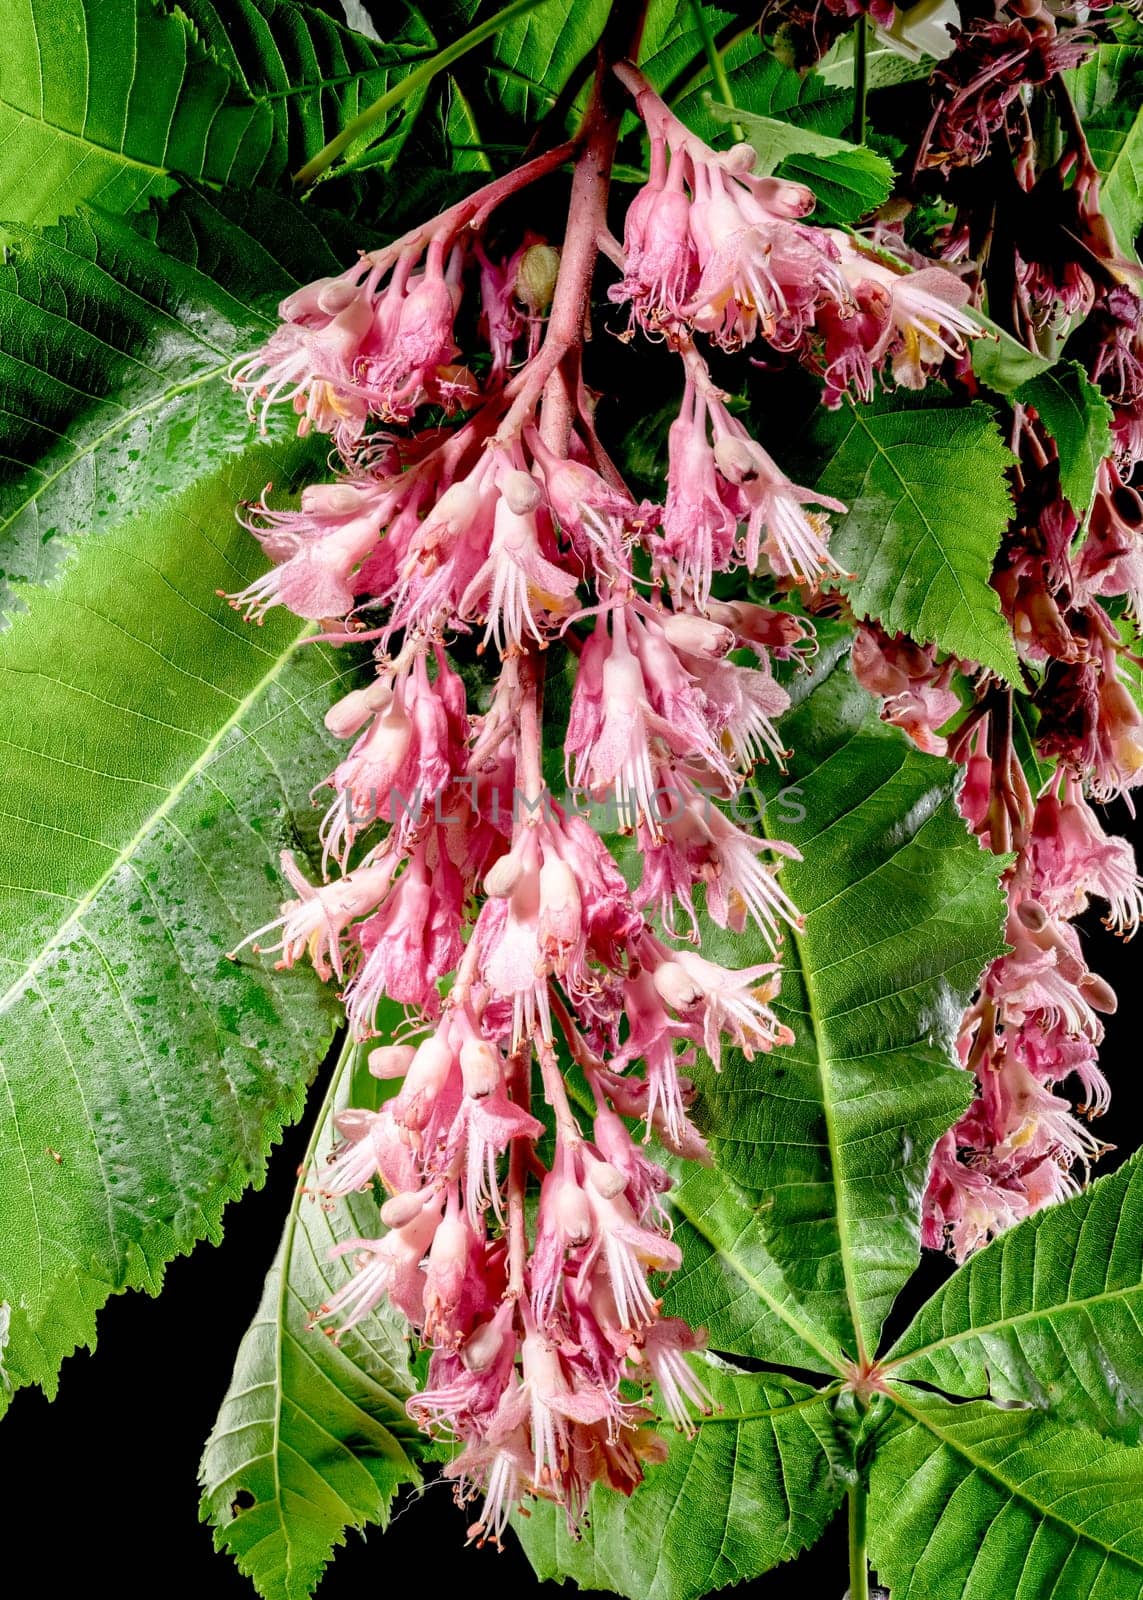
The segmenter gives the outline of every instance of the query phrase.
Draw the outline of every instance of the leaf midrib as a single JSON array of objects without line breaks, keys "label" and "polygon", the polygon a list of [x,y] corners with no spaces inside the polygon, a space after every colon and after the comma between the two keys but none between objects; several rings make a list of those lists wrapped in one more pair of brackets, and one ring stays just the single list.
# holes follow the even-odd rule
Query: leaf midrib
[{"label": "leaf midrib", "polygon": [[954,1348],[959,1345],[996,1333],[1002,1333],[1026,1323],[1049,1320],[1054,1316],[1082,1310],[1095,1305],[1129,1299],[1132,1295],[1143,1297],[1143,1284],[1137,1283],[1110,1290],[1105,1290],[1078,1300],[1069,1300],[1043,1308],[1034,1308],[988,1323],[966,1329],[954,1334],[947,1334],[927,1344],[888,1358],[879,1364],[884,1371],[889,1371],[941,1350]]},{"label": "leaf midrib", "polygon": [[930,1414],[909,1404],[900,1389],[894,1388],[891,1398],[894,1405],[927,1431],[945,1447],[997,1484],[1014,1499],[1025,1504],[1040,1518],[1065,1530],[1077,1540],[1093,1546],[1112,1558],[1143,1572],[1143,1556],[1137,1557],[1097,1537],[1083,1527],[1078,1526],[1050,1507],[1043,1505],[1022,1486],[1011,1483],[1003,1474],[997,1465],[979,1457],[968,1447],[945,1433]]},{"label": "leaf midrib", "polygon": [[[0,520],[0,534],[4,533],[29,507],[34,504],[62,477],[88,456],[98,450],[114,436],[127,430],[132,423],[169,402],[173,398],[200,388],[224,375],[232,362],[228,359],[179,383],[163,389],[149,400],[129,411],[118,413],[113,424],[66,458],[55,471],[44,476],[36,485],[34,491],[16,504],[10,515]],[[35,470],[32,463],[23,463],[25,472]]]},{"label": "leaf midrib", "polygon": [[120,161],[125,165],[144,171],[156,177],[171,176],[172,168],[157,165],[129,155],[122,149],[96,141],[84,133],[61,127],[42,115],[27,111],[0,96],[0,111],[7,111],[25,121],[33,123],[49,130],[62,140],[69,141],[89,151],[96,151]]},{"label": "leaf midrib", "polygon": [[241,701],[237,703],[195,759],[172,787],[162,803],[143,821],[132,836],[117,852],[109,865],[66,918],[0,998],[0,1014],[22,996],[26,987],[60,946],[71,930],[82,925],[82,919],[114,876],[147,840],[158,824],[168,817],[195,778],[209,766],[228,735],[277,679],[296,649],[314,630],[314,624],[306,623],[283,647],[269,668]]},{"label": "leaf midrib", "polygon": [[[844,1358],[832,1352],[810,1325],[804,1324],[783,1305],[750,1270],[725,1248],[702,1225],[686,1204],[684,1191],[677,1189],[671,1193],[671,1205],[716,1254],[760,1300],[808,1346],[818,1353],[831,1371],[844,1374],[845,1368]],[[724,1174],[724,1182],[731,1182]]]}]

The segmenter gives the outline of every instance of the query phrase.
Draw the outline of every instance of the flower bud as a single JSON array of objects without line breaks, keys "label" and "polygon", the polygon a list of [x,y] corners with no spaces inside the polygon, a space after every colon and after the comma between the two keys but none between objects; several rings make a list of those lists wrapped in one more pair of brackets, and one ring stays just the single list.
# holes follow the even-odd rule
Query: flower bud
[{"label": "flower bud", "polygon": [[424,1205],[425,1195],[422,1191],[397,1194],[385,1201],[380,1210],[380,1218],[384,1226],[390,1229],[399,1229],[405,1227],[418,1216]]},{"label": "flower bud", "polygon": [[407,1073],[416,1053],[415,1048],[407,1045],[388,1045],[373,1049],[368,1056],[368,1070],[375,1078],[386,1080],[404,1078]]},{"label": "flower bud", "polygon": [[702,998],[702,993],[678,962],[668,960],[661,963],[655,970],[652,976],[653,985],[664,1002],[677,1012],[687,1010]]},{"label": "flower bud", "polygon": [[586,1195],[580,1186],[569,1181],[562,1183],[557,1191],[554,1206],[554,1216],[560,1237],[566,1246],[579,1246],[587,1243],[592,1236],[593,1228],[591,1209]]},{"label": "flower bud", "polygon": [[525,251],[518,267],[514,289],[515,296],[526,309],[534,315],[546,312],[552,303],[560,264],[560,251],[549,243],[541,242],[532,245]]},{"label": "flower bud", "polygon": [[502,1330],[498,1328],[495,1320],[491,1320],[478,1327],[465,1342],[460,1353],[462,1362],[466,1369],[471,1372],[483,1372],[493,1365],[504,1343]]},{"label": "flower bud", "polygon": [[718,470],[733,484],[740,484],[746,479],[756,475],[759,470],[759,461],[750,441],[734,435],[724,435],[714,442],[713,453]]},{"label": "flower bud", "polygon": [[1081,980],[1079,984],[1080,991],[1093,1009],[1109,1015],[1116,1012],[1118,1005],[1117,996],[1109,984],[1097,974],[1088,973]]},{"label": "flower bud", "polygon": [[542,492],[538,483],[526,472],[519,470],[512,470],[505,473],[499,484],[502,495],[512,512],[519,516],[524,516],[536,510],[542,499]]},{"label": "flower bud", "polygon": [[466,1095],[472,1099],[481,1099],[491,1095],[502,1082],[501,1063],[498,1053],[484,1040],[474,1037],[467,1040],[461,1048],[460,1061]]},{"label": "flower bud", "polygon": [[520,880],[524,870],[522,861],[516,852],[510,851],[498,859],[486,872],[483,879],[484,894],[492,898],[508,898],[512,894]]},{"label": "flower bud", "polygon": [[626,1180],[623,1174],[614,1166],[607,1162],[593,1161],[588,1172],[588,1179],[597,1193],[604,1199],[614,1199],[626,1189]]},{"label": "flower bud", "polygon": [[391,705],[392,695],[390,687],[383,679],[379,678],[366,687],[352,691],[336,702],[327,712],[324,720],[327,730],[336,737],[348,738],[360,730],[374,713],[382,713]]},{"label": "flower bud", "polygon": [[663,630],[669,642],[675,647],[691,654],[700,655],[713,659],[724,657],[734,646],[735,636],[732,630],[699,615],[687,613],[671,613],[663,619]]}]

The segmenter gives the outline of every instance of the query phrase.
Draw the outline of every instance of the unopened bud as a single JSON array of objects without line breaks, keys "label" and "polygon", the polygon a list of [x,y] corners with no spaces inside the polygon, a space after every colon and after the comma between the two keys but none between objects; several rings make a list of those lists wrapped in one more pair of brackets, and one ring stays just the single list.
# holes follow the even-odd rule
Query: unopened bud
[{"label": "unopened bud", "polygon": [[593,1226],[590,1205],[584,1192],[577,1184],[566,1182],[559,1187],[554,1206],[555,1218],[560,1235],[566,1244],[575,1246],[587,1243],[592,1236]]},{"label": "unopened bud", "polygon": [[494,1321],[489,1321],[476,1329],[465,1343],[461,1351],[461,1360],[466,1369],[473,1372],[482,1372],[492,1365],[503,1346],[503,1336]]},{"label": "unopened bud", "polygon": [[686,1010],[701,998],[702,992],[693,982],[680,963],[668,960],[661,963],[653,973],[652,982],[660,997],[675,1010]]},{"label": "unopened bud", "polygon": [[501,1063],[498,1054],[485,1040],[470,1037],[461,1048],[460,1061],[466,1095],[472,1099],[482,1099],[492,1094],[501,1082]]},{"label": "unopened bud", "polygon": [[1016,908],[1017,918],[1028,931],[1035,934],[1043,932],[1048,923],[1048,916],[1042,905],[1035,900],[1025,899],[1020,902]]},{"label": "unopened bud", "polygon": [[740,142],[729,149],[722,158],[720,163],[726,171],[733,173],[748,173],[752,172],[757,160],[757,154],[753,146],[746,142]]},{"label": "unopened bud", "polygon": [[737,485],[747,478],[756,475],[759,469],[757,454],[750,441],[735,435],[724,435],[715,442],[713,452],[716,465],[725,478]]},{"label": "unopened bud", "polygon": [[520,517],[535,511],[542,499],[542,493],[539,485],[529,474],[521,470],[512,470],[505,473],[499,485],[503,497],[512,511]]},{"label": "unopened bud", "polygon": [[514,289],[515,297],[534,315],[546,312],[553,300],[560,264],[560,251],[548,243],[536,243],[525,251],[518,268]]},{"label": "unopened bud", "polygon": [[327,730],[336,737],[348,738],[360,730],[374,714],[385,711],[392,702],[392,692],[387,683],[379,678],[365,688],[354,690],[337,701],[327,712],[324,720]]},{"label": "unopened bud", "polygon": [[725,656],[734,646],[735,636],[731,630],[707,618],[687,613],[672,613],[663,620],[663,630],[669,642],[674,646],[689,653],[717,659]]},{"label": "unopened bud", "polygon": [[425,1196],[421,1191],[397,1194],[384,1202],[380,1209],[380,1217],[384,1226],[389,1229],[399,1229],[407,1225],[417,1217],[423,1208]]},{"label": "unopened bud", "polygon": [[519,882],[523,872],[523,864],[520,858],[515,852],[509,851],[495,862],[484,875],[483,886],[485,894],[492,898],[508,898],[513,892]]},{"label": "unopened bud", "polygon": [[1081,992],[1094,1009],[1105,1014],[1113,1014],[1117,1011],[1118,1001],[1115,992],[1105,980],[1096,974],[1088,973],[1081,980],[1079,986]]},{"label": "unopened bud", "polygon": [[335,316],[341,313],[357,298],[359,291],[357,286],[345,279],[335,279],[321,290],[317,298],[318,307],[328,315]]},{"label": "unopened bud", "polygon": [[626,1180],[621,1172],[608,1162],[593,1162],[588,1173],[588,1178],[596,1192],[605,1199],[614,1199],[626,1188]]},{"label": "unopened bud", "polygon": [[405,1077],[416,1053],[415,1048],[407,1045],[389,1045],[376,1048],[370,1052],[368,1059],[368,1071],[378,1079],[389,1080]]}]

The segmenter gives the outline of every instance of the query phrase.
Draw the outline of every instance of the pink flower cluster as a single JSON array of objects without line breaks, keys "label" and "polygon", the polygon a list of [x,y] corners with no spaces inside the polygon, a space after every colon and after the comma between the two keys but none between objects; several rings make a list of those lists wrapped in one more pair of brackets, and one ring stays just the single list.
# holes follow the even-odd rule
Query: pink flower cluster
[{"label": "pink flower cluster", "polygon": [[[718,1067],[724,1043],[752,1056],[792,1042],[773,1010],[783,928],[800,920],[777,875],[794,848],[740,829],[724,811],[755,762],[785,758],[777,721],[790,702],[771,665],[813,647],[809,624],[763,605],[714,598],[715,576],[741,566],[805,587],[839,568],[829,553],[827,512],[844,508],[795,485],[726,405],[695,339],[796,349],[825,377],[827,397],[867,392],[883,365],[911,385],[947,356],[960,360],[969,331],[959,280],[942,271],[893,272],[800,220],[813,201],[805,189],[750,177],[748,149],[719,155],[685,132],[633,69],[620,68],[651,133],[652,178],[630,207],[624,247],[606,240],[599,120],[578,155],[563,250],[533,237],[500,255],[488,224],[504,198],[555,169],[569,151],[538,158],[346,272],[288,297],[270,344],[234,368],[256,416],[286,402],[306,429],[330,433],[342,459],[338,480],[306,488],[295,511],[250,504],[241,515],[274,565],[231,602],[259,621],[274,604],[321,624],[327,640],[372,640],[376,674],[332,707],[326,725],[348,748],[328,780],[321,884],[284,858],[293,897],[255,938],[286,967],[305,957],[339,984],[355,1039],[378,1034],[383,1001],[406,1007],[407,1032],[372,1051],[371,1069],[395,1088],[380,1110],[342,1113],[339,1148],[314,1187],[329,1198],[381,1185],[380,1233],[342,1246],[354,1272],[316,1317],[337,1335],[388,1301],[431,1349],[427,1386],[409,1407],[416,1421],[461,1443],[448,1469],[462,1501],[485,1494],[472,1536],[498,1542],[512,1508],[528,1494],[555,1499],[576,1525],[595,1481],[629,1492],[661,1449],[638,1391],[657,1387],[662,1414],[682,1428],[710,1401],[694,1358],[703,1334],[660,1312],[660,1281],[681,1263],[664,1203],[671,1180],[647,1146],[702,1161],[707,1149],[691,1114],[698,1051]],[[599,240],[617,259],[633,321],[679,353],[685,394],[670,435],[664,504],[637,501],[600,444],[580,364],[585,314]],[[568,785],[633,839],[631,885],[581,809],[551,797],[542,735],[545,660],[559,639],[577,662],[562,761]],[[698,954],[700,911],[721,928],[756,927],[766,959],[734,971]],[[456,663],[489,652],[500,670],[480,710],[471,710]],[[481,329],[491,360],[462,360],[460,327]],[[917,717],[937,715],[940,690],[919,689]]]},{"label": "pink flower cluster", "polygon": [[845,394],[870,399],[877,376],[887,372],[896,384],[918,390],[947,357],[963,358],[979,328],[964,312],[970,291],[951,271],[932,265],[911,273],[876,259],[840,232],[810,225],[802,220],[813,207],[814,195],[799,183],[752,176],[755,154],[748,144],[715,153],[673,116],[635,68],[616,69],[636,98],[651,140],[651,177],[627,212],[623,252],[613,252],[624,277],[610,292],[612,300],[630,307],[632,321],[650,335],[678,336],[680,329],[700,330],[725,349],[739,349],[761,338],[776,351],[793,353],[826,379],[824,403],[836,407]]}]

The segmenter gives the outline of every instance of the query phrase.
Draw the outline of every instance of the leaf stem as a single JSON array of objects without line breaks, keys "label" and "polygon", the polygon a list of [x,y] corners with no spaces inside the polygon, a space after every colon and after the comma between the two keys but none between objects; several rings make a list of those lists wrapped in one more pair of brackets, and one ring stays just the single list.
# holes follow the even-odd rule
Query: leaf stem
[{"label": "leaf stem", "polygon": [[855,1482],[848,1491],[848,1518],[849,1570],[850,1576],[848,1600],[869,1600],[870,1592],[866,1543],[867,1537],[867,1492],[863,1483]]},{"label": "leaf stem", "polygon": [[510,4],[482,22],[423,62],[355,118],[294,175],[294,183],[300,186],[309,186],[362,134],[434,77],[488,38],[500,31],[506,23],[544,4],[547,0],[513,0]]},{"label": "leaf stem", "polygon": [[865,145],[867,132],[868,32],[868,18],[863,12],[858,18],[855,29],[854,66],[854,138],[856,143]]},{"label": "leaf stem", "polygon": [[[701,0],[690,0],[690,8],[701,39],[713,82],[723,104],[731,108],[735,106],[732,89],[722,55],[718,48]],[[745,131],[739,123],[733,121],[730,125],[735,142],[742,143],[745,139]]]}]

